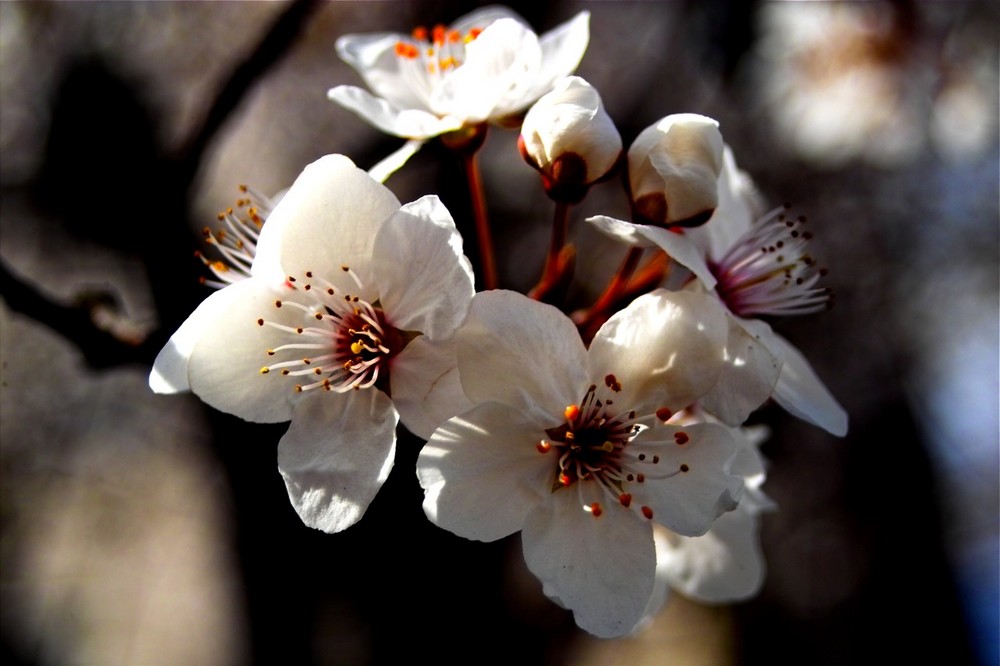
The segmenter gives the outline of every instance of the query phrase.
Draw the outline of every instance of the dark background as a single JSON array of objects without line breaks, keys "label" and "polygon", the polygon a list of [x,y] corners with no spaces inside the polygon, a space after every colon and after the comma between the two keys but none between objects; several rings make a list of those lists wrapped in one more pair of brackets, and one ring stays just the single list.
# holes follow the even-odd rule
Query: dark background
[{"label": "dark background", "polygon": [[[0,248],[3,305],[0,309],[0,610],[6,663],[75,664],[362,664],[399,662],[561,664],[839,664],[925,662],[995,665],[998,661],[998,11],[995,3],[729,3],[714,2],[545,2],[521,11],[540,34],[588,8],[592,42],[577,72],[597,88],[626,142],[668,113],[697,112],[717,118],[738,160],[774,204],[787,201],[809,217],[837,304],[830,312],[774,323],[806,355],[851,416],[850,433],[840,440],[768,406],[752,417],[773,430],[763,450],[772,463],[765,489],[781,509],[764,517],[761,536],[769,571],[763,591],[751,602],[712,608],[676,596],[648,631],[632,638],[600,642],[577,631],[569,614],[547,601],[522,562],[517,536],[490,545],[464,541],[425,520],[413,468],[421,440],[402,434],[394,472],[360,524],[336,536],[304,528],[291,508],[276,468],[275,447],[285,427],[251,425],[211,410],[192,396],[154,396],[145,385],[150,363],[163,342],[206,293],[197,283],[200,229],[237,197],[240,182],[270,193],[287,187],[304,165],[328,152],[342,152],[366,169],[401,144],[325,99],[326,88],[360,79],[336,57],[332,42],[341,34],[449,23],[474,5],[454,2],[220,3],[0,2]],[[551,210],[534,173],[517,156],[514,131],[493,129],[481,157],[504,287],[527,290],[540,273]],[[572,234],[580,255],[574,299],[591,300],[625,253],[582,226],[587,214],[628,215],[620,188],[608,182],[574,209]],[[402,202],[438,192],[465,232],[472,224],[461,170],[453,156],[432,142],[387,183]]]}]

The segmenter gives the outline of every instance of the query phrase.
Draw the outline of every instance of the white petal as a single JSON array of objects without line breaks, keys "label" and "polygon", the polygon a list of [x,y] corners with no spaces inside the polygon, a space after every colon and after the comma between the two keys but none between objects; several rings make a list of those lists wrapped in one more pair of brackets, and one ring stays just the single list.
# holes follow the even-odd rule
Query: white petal
[{"label": "white petal", "polygon": [[[685,224],[714,211],[718,204],[718,179],[722,164],[723,142],[716,120],[695,114],[673,114],[662,119],[639,134],[628,151],[628,167],[632,198],[637,208],[644,210],[653,223],[662,225]],[[660,201],[660,207],[647,208],[646,197]]]},{"label": "white petal", "polygon": [[457,334],[460,375],[465,394],[474,402],[500,402],[531,413],[556,417],[553,427],[563,420],[563,411],[569,405],[578,405],[589,382],[587,368],[587,352],[572,321],[555,307],[535,301],[519,293],[501,290],[476,293],[466,322]]},{"label": "white petal", "polygon": [[781,372],[772,397],[776,402],[793,415],[826,430],[839,438],[847,434],[848,427],[848,415],[818,377],[805,357],[788,341],[776,333],[766,324],[758,320],[740,320],[742,325],[757,336],[760,341],[774,354],[783,359]]},{"label": "white petal", "polygon": [[465,538],[491,542],[520,530],[528,514],[550,494],[557,462],[556,452],[540,453],[535,446],[545,435],[544,429],[515,409],[495,403],[486,403],[446,422],[434,434],[422,450],[417,462],[417,475],[426,494],[423,506],[429,519],[437,525]]},{"label": "white petal", "polygon": [[750,414],[771,397],[781,370],[781,359],[773,354],[767,347],[730,317],[729,333],[723,370],[718,382],[711,392],[699,401],[702,406],[726,424],[736,426],[742,424]]},{"label": "white petal", "polygon": [[[706,423],[683,426],[666,425],[657,421],[652,427],[640,433],[629,445],[634,453],[645,453],[648,460],[658,457],[658,463],[646,465],[645,481],[628,484],[626,488],[632,496],[634,505],[651,507],[654,521],[682,535],[695,536],[705,534],[719,516],[735,508],[743,489],[743,479],[730,474],[730,466],[737,453],[737,444],[726,426]],[[682,445],[676,437],[679,432],[687,436]]]},{"label": "white petal", "polygon": [[557,81],[551,92],[541,97],[527,112],[521,128],[525,151],[534,161],[534,165],[549,176],[556,177],[552,170],[556,159],[571,153],[583,160],[586,170],[574,184],[591,183],[607,174],[618,161],[622,150],[622,141],[616,127],[604,108],[598,93],[590,84],[580,77],[568,76]]},{"label": "white petal", "polygon": [[602,385],[607,374],[613,374],[623,389],[616,399],[618,403],[643,412],[665,407],[675,412],[693,403],[713,388],[722,369],[728,326],[726,315],[715,298],[702,294],[657,290],[638,298],[607,321],[594,337],[589,350],[593,372],[592,382]]},{"label": "white petal", "polygon": [[427,109],[425,97],[412,87],[402,73],[400,59],[395,50],[397,44],[403,36],[395,33],[346,34],[336,40],[336,49],[339,56],[356,70],[370,90],[377,96],[383,98],[392,106],[399,109]]},{"label": "white petal", "polygon": [[602,215],[588,217],[586,221],[611,238],[633,247],[649,248],[657,246],[655,242],[646,236],[642,231],[645,226],[626,221]]},{"label": "white petal", "polygon": [[679,233],[670,230],[648,225],[638,225],[638,233],[652,241],[654,245],[665,251],[670,257],[690,270],[708,290],[716,285],[716,279],[709,269],[702,251],[687,237],[687,231]]},{"label": "white petal", "polygon": [[[653,588],[655,569],[655,555],[651,524],[615,502],[607,502],[605,496],[594,483],[578,483],[552,494],[548,504],[530,513],[522,535],[526,566],[542,581],[544,593],[573,611],[577,626],[599,637],[621,636],[631,631],[641,619]],[[598,517],[583,508],[596,501],[601,503],[602,511]]]},{"label": "white petal", "polygon": [[535,100],[528,97],[542,59],[537,37],[529,28],[513,19],[499,19],[486,28],[478,37],[466,46],[466,62],[451,72],[435,88],[430,97],[431,108],[439,115],[451,115],[461,118],[467,123],[476,123],[522,110]]},{"label": "white petal", "polygon": [[424,336],[419,336],[410,342],[401,353],[391,360],[390,379],[393,402],[403,423],[410,431],[423,439],[428,439],[436,428],[448,419],[471,409],[474,405],[465,395],[460,382],[457,361],[457,354],[454,339],[439,343],[433,343]]},{"label": "white petal", "polygon": [[720,174],[718,187],[719,203],[711,219],[703,225],[684,231],[695,242],[707,259],[719,261],[750,228],[753,222],[762,211],[757,210],[762,206],[758,200],[759,196],[749,176],[737,167],[732,151],[726,145],[723,154],[723,167]]},{"label": "white petal", "polygon": [[542,56],[542,63],[538,78],[541,89],[536,89],[538,94],[544,94],[556,79],[574,72],[579,64],[587,48],[589,41],[589,24],[590,12],[582,11],[569,20],[542,35],[539,40]]},{"label": "white petal", "polygon": [[203,336],[213,333],[216,323],[215,314],[220,307],[220,303],[225,302],[229,296],[220,296],[221,290],[212,293],[196,308],[174,333],[156,357],[148,380],[150,388],[156,393],[169,394],[190,390],[188,379],[188,360],[194,347]]},{"label": "white petal", "polygon": [[757,594],[764,582],[765,564],[759,541],[759,514],[741,503],[735,510],[720,517],[705,535],[697,537],[666,536],[657,530],[657,575],[667,579],[671,587],[690,598],[709,603],[728,603],[747,599]]},{"label": "white petal", "polygon": [[385,182],[389,176],[402,167],[423,145],[426,141],[422,139],[411,139],[403,144],[400,148],[381,160],[367,172],[375,180],[381,183]]},{"label": "white petal", "polygon": [[608,236],[633,247],[657,247],[663,250],[673,259],[690,270],[709,290],[715,286],[716,280],[709,269],[702,251],[685,233],[643,224],[637,224],[601,215],[585,219]]},{"label": "white petal", "polygon": [[436,195],[429,195],[404,206],[391,217],[375,237],[374,260],[377,264],[375,278],[381,303],[390,324],[399,329],[423,333],[433,341],[450,337],[465,318],[474,292],[472,266],[463,253],[462,239],[448,210]]},{"label": "white petal", "polygon": [[318,391],[307,396],[296,408],[291,425],[278,447],[278,466],[287,488],[292,504],[306,525],[329,533],[338,532],[356,523],[362,516],[390,472],[394,460],[396,415],[391,402],[381,391],[370,389],[339,394],[334,392]]},{"label": "white petal", "polygon": [[[341,289],[370,301],[374,299],[369,271],[375,236],[383,224],[399,207],[399,202],[387,188],[374,180],[347,158],[339,155],[328,155],[307,166],[272,212],[261,232],[253,273],[259,275],[258,265],[267,262],[267,253],[276,253],[281,272],[263,276],[265,280],[281,282],[290,274],[302,280],[306,271],[314,271]],[[339,268],[346,264],[359,275],[368,289],[360,293],[354,281]]]},{"label": "white petal", "polygon": [[191,390],[207,403],[217,409],[253,422],[279,422],[291,419],[291,406],[294,396],[294,383],[276,373],[261,375],[260,368],[270,362],[266,351],[287,341],[287,335],[269,326],[258,326],[259,318],[295,326],[302,325],[303,313],[293,308],[275,308],[274,301],[288,294],[270,289],[254,277],[227,286],[206,300],[207,307],[199,318],[204,331],[191,351],[188,366],[188,377]]},{"label": "white petal", "polygon": [[512,19],[527,27],[527,23],[519,14],[504,6],[495,5],[476,9],[454,21],[449,27],[463,35],[474,29],[483,30],[495,21],[503,18]]},{"label": "white petal", "polygon": [[439,116],[421,108],[401,108],[382,98],[374,96],[361,88],[345,85],[341,85],[329,90],[327,94],[329,99],[354,112],[363,119],[386,133],[404,138],[419,139],[427,139],[460,128],[463,123],[461,118],[449,115]]}]

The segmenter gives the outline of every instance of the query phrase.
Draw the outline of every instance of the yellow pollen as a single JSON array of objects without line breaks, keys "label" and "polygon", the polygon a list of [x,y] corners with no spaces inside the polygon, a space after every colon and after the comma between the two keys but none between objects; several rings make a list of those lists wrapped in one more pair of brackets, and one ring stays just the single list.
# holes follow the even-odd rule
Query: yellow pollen
[{"label": "yellow pollen", "polygon": [[262,374],[268,374],[270,371],[268,367],[261,367],[259,371],[261,375]]},{"label": "yellow pollen", "polygon": [[351,344],[351,349],[352,353],[356,354],[360,354],[364,347],[362,343],[358,341]]},{"label": "yellow pollen", "polygon": [[611,453],[615,449],[614,444],[610,441],[605,441],[600,447],[603,451]]}]

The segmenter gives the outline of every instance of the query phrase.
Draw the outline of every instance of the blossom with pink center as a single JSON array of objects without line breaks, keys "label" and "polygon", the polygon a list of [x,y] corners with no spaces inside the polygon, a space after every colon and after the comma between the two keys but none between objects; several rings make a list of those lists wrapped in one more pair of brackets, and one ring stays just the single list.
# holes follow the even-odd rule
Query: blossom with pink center
[{"label": "blossom with pink center", "polygon": [[832,295],[817,283],[824,273],[807,250],[811,234],[802,228],[805,218],[791,216],[782,208],[760,215],[760,198],[749,177],[737,167],[730,148],[724,148],[718,182],[718,206],[708,222],[693,229],[667,229],[598,215],[587,220],[612,237],[636,247],[656,247],[663,250],[677,262],[690,270],[696,279],[687,288],[711,291],[726,305],[731,321],[725,376],[713,392],[703,398],[702,405],[729,425],[741,425],[750,413],[770,397],[792,414],[841,437],[847,432],[847,416],[799,351],[758,317],[803,314],[825,309]]},{"label": "blossom with pink center", "polygon": [[658,525],[687,536],[703,535],[719,516],[735,507],[744,482],[728,470],[737,448],[727,427],[712,423],[671,424],[670,418],[712,389],[721,373],[728,324],[718,300],[703,294],[659,290],[639,298],[607,321],[586,349],[571,319],[555,308],[513,292],[493,291],[476,294],[467,321],[455,336],[460,384],[474,407],[438,427],[422,450],[416,468],[425,493],[424,510],[432,522],[465,538],[490,541],[521,531],[526,564],[543,583],[545,593],[573,611],[579,626],[601,637],[628,634],[641,620],[654,591],[656,564],[653,530]]},{"label": "blossom with pink center", "polygon": [[261,231],[249,276],[211,294],[182,325],[156,358],[149,385],[162,394],[190,389],[212,407],[254,422],[292,421],[278,448],[278,464],[294,506],[306,524],[331,533],[347,528],[360,518],[392,468],[397,420],[422,422],[430,417],[418,412],[428,390],[422,368],[433,353],[433,342],[448,339],[464,319],[474,291],[471,266],[462,252],[462,240],[448,211],[434,195],[401,206],[392,194],[343,156],[326,156],[306,168],[273,211]]}]

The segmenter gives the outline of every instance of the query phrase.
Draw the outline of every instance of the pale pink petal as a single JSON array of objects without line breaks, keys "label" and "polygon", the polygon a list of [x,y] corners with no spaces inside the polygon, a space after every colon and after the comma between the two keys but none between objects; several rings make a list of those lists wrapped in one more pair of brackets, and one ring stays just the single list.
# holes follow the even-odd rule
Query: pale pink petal
[{"label": "pale pink petal", "polygon": [[429,195],[404,206],[391,217],[375,237],[374,258],[378,269],[374,271],[380,302],[390,324],[398,329],[422,333],[433,341],[450,337],[465,318],[474,292],[472,266],[463,253],[463,241],[449,212],[436,195]]},{"label": "pale pink petal", "polygon": [[[272,212],[261,232],[253,272],[267,280],[281,282],[289,275],[302,281],[307,271],[334,284],[339,289],[372,302],[375,295],[370,268],[375,236],[383,224],[399,207],[399,202],[387,188],[374,180],[342,155],[328,155],[307,166]],[[351,277],[340,269],[346,264],[361,278],[366,288],[360,289]],[[276,263],[281,272],[261,275],[260,266],[272,267]],[[277,255],[278,262],[268,260],[268,255]]]},{"label": "pale pink petal", "polygon": [[439,116],[422,108],[400,107],[382,98],[373,96],[362,88],[346,85],[341,85],[329,90],[327,94],[329,99],[354,112],[364,120],[386,133],[396,136],[413,139],[427,139],[460,128],[463,123],[462,118],[452,115],[443,114]]},{"label": "pale pink petal", "polygon": [[419,336],[408,344],[400,354],[391,360],[390,379],[393,402],[400,415],[401,421],[411,432],[424,439],[428,439],[436,428],[448,419],[471,409],[474,405],[465,395],[460,382],[457,361],[457,354],[454,339],[439,343],[433,343],[424,336]]},{"label": "pale pink petal", "polygon": [[394,461],[396,414],[391,402],[381,391],[370,389],[339,394],[320,390],[309,394],[296,408],[290,428],[278,445],[278,466],[287,488],[292,505],[306,525],[327,532],[338,532],[356,523],[361,517],[389,474]]},{"label": "pale pink petal", "polygon": [[260,369],[272,361],[266,352],[287,340],[288,334],[257,323],[261,318],[293,326],[301,326],[304,319],[303,312],[292,308],[276,308],[273,303],[289,293],[272,290],[253,277],[233,284],[213,294],[205,303],[210,303],[199,317],[203,333],[191,350],[188,365],[188,377],[191,390],[205,402],[219,410],[256,422],[277,422],[290,420],[294,395],[294,383],[277,373],[261,374]]},{"label": "pale pink petal", "polygon": [[727,317],[716,298],[703,294],[658,290],[640,297],[610,318],[597,333],[590,346],[592,381],[599,385],[604,384],[607,375],[613,375],[621,386],[616,402],[643,413],[665,407],[675,412],[693,403],[713,388],[722,369],[728,329]]},{"label": "pale pink petal", "polygon": [[715,387],[699,401],[701,405],[720,420],[728,425],[737,426],[745,422],[749,415],[772,396],[783,363],[764,344],[730,317],[729,333],[723,370]]},{"label": "pale pink petal", "polygon": [[759,340],[774,354],[783,360],[781,372],[772,397],[780,406],[793,415],[826,430],[839,438],[847,434],[848,426],[848,415],[819,378],[805,357],[791,344],[760,320],[740,320],[741,324],[749,331],[757,335]]},{"label": "pale pink petal", "polygon": [[736,442],[726,427],[714,424],[695,424],[684,426],[666,425],[658,421],[641,433],[629,444],[629,451],[635,455],[644,454],[647,460],[657,460],[644,473],[645,481],[628,485],[634,505],[649,507],[652,511],[652,520],[682,535],[693,536],[704,534],[719,516],[735,507],[743,489],[743,479],[730,474],[730,466],[737,452]]},{"label": "pale pink petal", "polygon": [[[526,565],[542,581],[544,593],[572,611],[577,625],[598,637],[615,637],[629,633],[642,618],[654,586],[655,556],[651,523],[616,502],[607,502],[605,494],[594,483],[578,483],[553,493],[545,506],[531,512],[521,534]],[[599,515],[588,509],[595,501],[601,504]]]},{"label": "pale pink petal", "polygon": [[457,334],[458,354],[461,381],[466,394],[473,402],[500,402],[539,416],[555,416],[554,427],[562,421],[565,407],[579,403],[588,385],[587,352],[572,321],[555,307],[535,301],[519,293],[501,290],[476,293],[466,322]]},{"label": "pale pink petal", "polygon": [[522,529],[527,515],[549,496],[556,468],[555,452],[541,453],[535,447],[545,435],[544,429],[517,410],[497,403],[486,403],[446,422],[436,431],[421,451],[417,464],[417,475],[425,492],[424,509],[429,519],[437,525],[465,538],[486,541],[496,540]]}]

